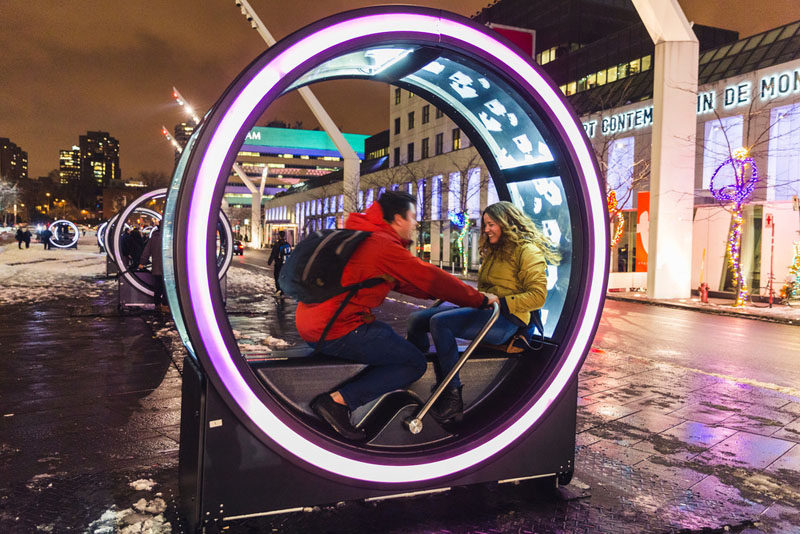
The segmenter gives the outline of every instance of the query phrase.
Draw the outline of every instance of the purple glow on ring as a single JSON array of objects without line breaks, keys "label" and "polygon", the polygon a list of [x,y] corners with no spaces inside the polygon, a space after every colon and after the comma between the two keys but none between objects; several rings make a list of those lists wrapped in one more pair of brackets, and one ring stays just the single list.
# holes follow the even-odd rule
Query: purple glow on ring
[{"label": "purple glow on ring", "polygon": [[600,189],[592,158],[580,127],[553,89],[528,62],[498,41],[479,30],[452,20],[423,14],[387,13],[365,16],[335,24],[311,34],[288,48],[269,63],[248,83],[226,112],[212,136],[202,160],[192,194],[187,223],[187,279],[191,303],[200,336],[214,368],[232,398],[260,429],[283,448],[305,461],[324,470],[350,478],[383,483],[406,483],[433,479],[456,473],[487,459],[505,448],[535,424],[572,377],[590,341],[591,328],[598,316],[605,278],[605,256],[595,252],[588,276],[589,290],[579,324],[583,325],[577,333],[566,358],[550,384],[533,406],[502,432],[469,450],[444,459],[409,465],[395,465],[357,460],[334,453],[306,439],[284,423],[262,403],[239,372],[227,348],[214,316],[207,271],[206,242],[212,193],[228,151],[250,112],[276,83],[302,63],[330,48],[352,39],[389,32],[412,32],[443,36],[463,42],[465,48],[475,47],[494,56],[497,63],[518,73],[527,83],[531,92],[539,94],[559,122],[583,172],[590,206],[589,225],[594,250],[606,250],[608,246],[605,228],[605,198]]}]

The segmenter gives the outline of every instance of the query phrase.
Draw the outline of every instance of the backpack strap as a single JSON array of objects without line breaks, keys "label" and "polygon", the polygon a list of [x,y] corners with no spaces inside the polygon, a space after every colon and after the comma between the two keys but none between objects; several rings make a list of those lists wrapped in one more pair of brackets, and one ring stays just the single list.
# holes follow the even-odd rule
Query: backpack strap
[{"label": "backpack strap", "polygon": [[381,276],[364,280],[364,281],[344,287],[348,292],[344,299],[335,312],[324,329],[317,344],[314,352],[321,352],[321,348],[330,329],[333,325],[335,321],[355,294],[361,289],[374,287],[384,282],[393,283],[395,279],[388,275],[381,275]]}]

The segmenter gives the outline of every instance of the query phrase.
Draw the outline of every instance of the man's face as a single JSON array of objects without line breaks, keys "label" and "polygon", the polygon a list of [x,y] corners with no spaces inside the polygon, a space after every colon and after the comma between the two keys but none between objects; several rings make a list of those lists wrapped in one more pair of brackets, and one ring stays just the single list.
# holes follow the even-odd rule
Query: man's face
[{"label": "man's face", "polygon": [[400,237],[411,242],[413,240],[417,225],[416,214],[416,210],[414,205],[410,204],[404,218],[397,213],[394,217],[394,227]]}]

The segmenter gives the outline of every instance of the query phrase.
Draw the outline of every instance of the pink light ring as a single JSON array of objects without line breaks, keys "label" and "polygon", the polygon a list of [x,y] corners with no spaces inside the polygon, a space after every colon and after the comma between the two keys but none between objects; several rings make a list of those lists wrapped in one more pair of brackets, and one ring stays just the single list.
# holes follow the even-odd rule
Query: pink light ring
[{"label": "pink light ring", "polygon": [[[226,113],[212,137],[202,161],[188,219],[187,260],[189,275],[188,285],[199,332],[215,369],[236,402],[262,431],[286,450],[319,468],[351,478],[388,483],[428,480],[452,474],[487,459],[507,446],[534,424],[563,388],[574,372],[588,343],[589,329],[582,329],[575,338],[571,351],[562,368],[541,397],[527,412],[500,434],[471,450],[443,460],[411,465],[390,465],[354,460],[331,452],[307,440],[287,426],[269,410],[253,392],[236,367],[213,318],[213,306],[209,295],[205,253],[205,243],[211,195],[228,150],[246,118],[266,92],[270,90],[279,77],[270,67],[277,61],[282,70],[292,65],[297,65],[323,51],[310,46],[300,49],[293,45],[261,71],[245,88]],[[486,40],[479,31],[457,23],[423,15],[404,15],[389,14],[363,17],[325,28],[301,41],[306,44],[317,41],[328,48],[342,42],[343,34],[335,35],[336,31],[358,28],[349,38],[386,31],[404,31],[402,24],[409,24],[411,31],[434,27],[440,22],[447,22],[449,27],[459,29],[462,35],[453,35],[468,44]],[[569,113],[547,84],[542,83],[547,103],[556,105],[553,111],[567,121],[564,125],[585,173],[594,177],[594,167],[584,144],[575,144],[576,139],[584,140],[576,126]],[[543,82],[533,69],[509,50],[494,40],[488,40],[490,52],[495,53],[499,49],[506,63],[518,63],[517,67]],[[593,281],[582,321],[596,319],[600,298],[600,283]],[[597,231],[599,186],[588,179],[588,186],[596,239],[606,233]],[[592,280],[605,279],[605,262],[595,257]],[[288,56],[287,51],[304,50],[303,54]]]}]

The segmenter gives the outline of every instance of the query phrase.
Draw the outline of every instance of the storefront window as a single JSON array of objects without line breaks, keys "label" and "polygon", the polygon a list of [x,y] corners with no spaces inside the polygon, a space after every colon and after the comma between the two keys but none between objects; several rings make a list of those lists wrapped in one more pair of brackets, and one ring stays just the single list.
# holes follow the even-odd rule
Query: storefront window
[{"label": "storefront window", "polygon": [[[711,179],[717,167],[732,156],[732,152],[741,147],[743,138],[743,117],[741,115],[710,120],[705,123],[705,132],[703,144],[703,178],[702,189],[709,189]],[[735,183],[735,176],[733,168],[729,165],[722,168],[715,179],[715,189]]]},{"label": "storefront window", "polygon": [[608,153],[607,188],[614,191],[621,209],[628,209],[632,207],[632,183],[634,163],[634,137],[626,137],[628,138],[616,139],[610,143]]},{"label": "storefront window", "polygon": [[467,175],[466,207],[469,219],[477,219],[480,215],[480,191],[481,169],[476,167],[468,170]]},{"label": "storefront window", "polygon": [[769,146],[768,155],[768,177],[767,200],[791,200],[794,195],[800,195],[800,176],[797,171],[800,167],[800,105],[794,104],[771,109]]},{"label": "storefront window", "polygon": [[442,218],[441,212],[442,200],[442,176],[439,175],[432,178],[431,213],[431,220],[441,220]]}]

